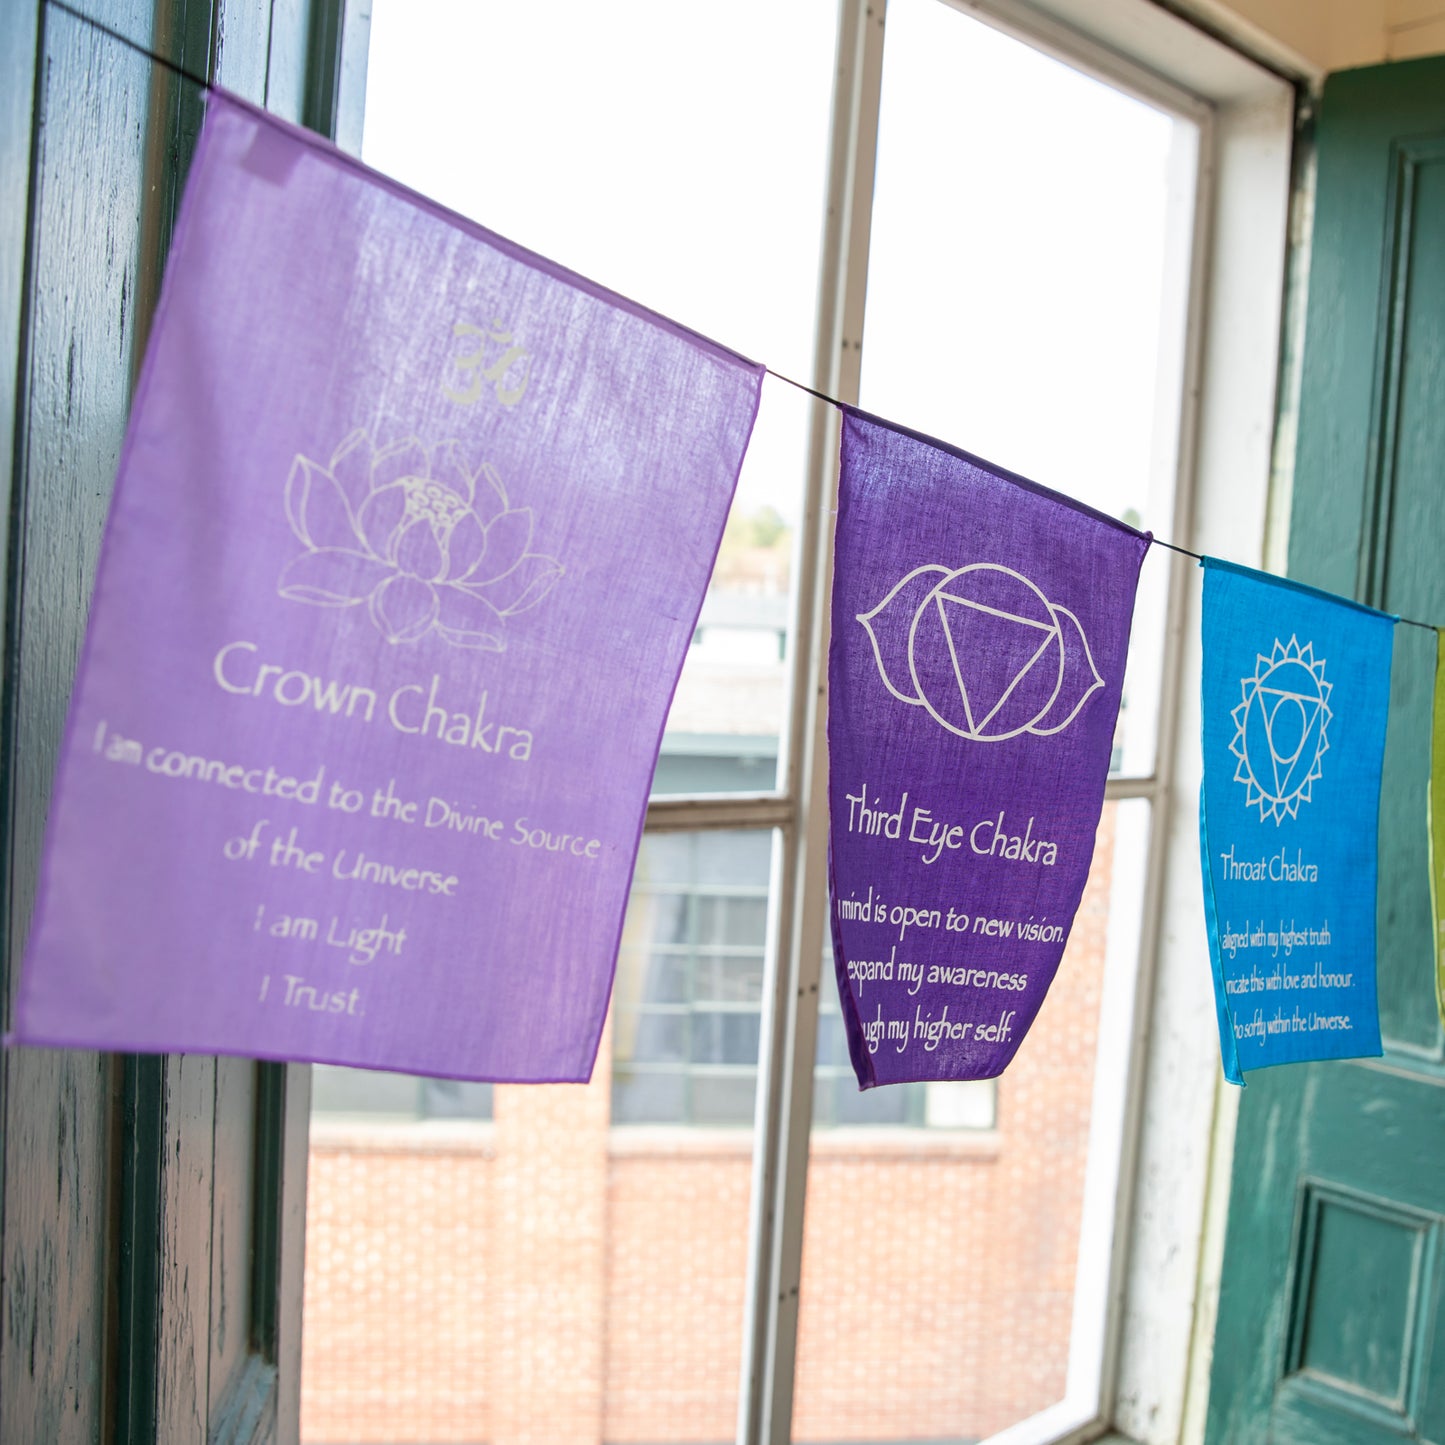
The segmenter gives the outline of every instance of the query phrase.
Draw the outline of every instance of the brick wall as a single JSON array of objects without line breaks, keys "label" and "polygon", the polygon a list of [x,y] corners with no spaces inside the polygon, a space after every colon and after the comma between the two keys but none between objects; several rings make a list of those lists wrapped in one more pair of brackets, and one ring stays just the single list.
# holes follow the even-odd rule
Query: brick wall
[{"label": "brick wall", "polygon": [[[492,1124],[317,1124],[311,1146],[301,1436],[310,1445],[486,1442],[490,1445],[686,1445],[734,1438],[750,1190],[750,1137],[743,1131],[610,1128],[606,1070],[590,1086],[497,1087]],[[797,1441],[877,1441],[984,1436],[1063,1396],[1107,914],[1112,809],[1106,811],[1094,869],[1058,978],[1016,1061],[999,1081],[996,1131],[838,1130],[815,1135],[809,1174],[794,1429]]]}]

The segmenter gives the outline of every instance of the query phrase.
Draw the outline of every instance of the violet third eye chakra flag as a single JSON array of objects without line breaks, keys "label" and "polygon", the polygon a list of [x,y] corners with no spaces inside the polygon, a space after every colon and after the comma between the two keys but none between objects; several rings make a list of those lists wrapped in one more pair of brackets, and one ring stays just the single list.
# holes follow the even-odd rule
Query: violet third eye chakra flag
[{"label": "violet third eye chakra flag", "polygon": [[831,924],[835,965],[850,1053],[862,1087],[903,1081],[988,1078],[1013,1058],[1054,977],[1088,875],[1114,738],[1137,579],[1149,538],[1132,528],[935,442],[848,409],[843,424],[829,678]]},{"label": "violet third eye chakra flag", "polygon": [[1380,1054],[1375,955],[1378,810],[1389,695],[1394,618],[1311,588],[1209,558],[1204,561],[1200,834],[1206,916],[1224,1070],[1230,1081],[1243,1084],[1242,1071],[1271,1064]]},{"label": "violet third eye chakra flag", "polygon": [[595,1060],[659,736],[705,589],[758,403],[762,369],[404,191],[313,137],[217,93],[199,142],[124,447],[58,774],[14,1032],[19,1043],[315,1060],[493,1081],[585,1080]]}]

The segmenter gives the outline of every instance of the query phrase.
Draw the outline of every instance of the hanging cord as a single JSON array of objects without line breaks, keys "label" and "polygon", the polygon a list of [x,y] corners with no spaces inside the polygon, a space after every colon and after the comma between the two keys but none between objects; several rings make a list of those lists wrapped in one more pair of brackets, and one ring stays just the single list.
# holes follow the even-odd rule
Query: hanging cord
[{"label": "hanging cord", "polygon": [[[60,11],[111,39],[125,48],[197,86],[204,92],[210,92],[214,87],[210,81],[125,35],[121,32],[74,7],[65,0],[44,0],[48,6]],[[764,367],[766,374],[818,400],[841,410],[846,404],[826,393],[800,382],[769,367]],[[1205,559],[1202,554],[1154,535],[1152,544],[1203,563]],[[1435,632],[1439,631],[1434,625],[1398,615],[1396,622]]]},{"label": "hanging cord", "polygon": [[[765,367],[766,374],[815,398],[840,409],[844,408],[846,404],[822,392],[795,380],[769,367]],[[1151,534],[1151,543],[1188,557],[1202,563],[1206,558],[1201,554]]]},{"label": "hanging cord", "polygon": [[[848,405],[825,393],[798,381],[770,367],[765,367],[766,373],[781,382],[841,410]],[[1155,535],[1151,535],[1151,543],[1201,563],[1206,560],[1204,555]],[[1433,632],[1441,631],[1434,625],[1403,616],[1393,616],[1397,623],[1414,626]]]}]

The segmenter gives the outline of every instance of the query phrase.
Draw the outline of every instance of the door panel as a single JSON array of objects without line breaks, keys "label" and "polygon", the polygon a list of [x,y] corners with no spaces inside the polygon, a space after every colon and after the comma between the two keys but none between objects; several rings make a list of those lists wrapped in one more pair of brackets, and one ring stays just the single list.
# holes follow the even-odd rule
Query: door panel
[{"label": "door panel", "polygon": [[[1402,626],[1396,633],[1380,824],[1378,955],[1384,1059],[1269,1069],[1252,1074],[1242,1099],[1210,1399],[1208,1439],[1223,1445],[1268,1441],[1318,1445],[1445,1439],[1445,1335],[1440,1326],[1445,1220],[1445,1046],[1435,1008],[1424,807],[1435,650],[1434,633]],[[1408,616],[1445,619],[1445,129],[1445,59],[1335,74],[1326,84],[1318,132],[1318,183],[1290,549],[1290,575]]]},{"label": "door panel", "polygon": [[[71,23],[57,24],[32,3],[11,7],[0,28],[14,38],[22,10],[31,42],[28,75],[42,79],[23,124],[26,145],[7,152],[6,211],[27,218],[24,258],[11,301],[17,315],[14,390],[3,399],[16,430],[14,489],[25,497],[26,512],[9,550],[4,725],[7,960],[17,957],[27,924],[53,763],[84,619],[84,606],[128,397],[142,165],[136,142],[147,108],[148,67],[107,58],[102,41]],[[0,1318],[0,1435],[7,1439],[97,1440],[109,1405],[98,1390],[106,1348],[108,1195],[114,1061],[99,1055],[27,1051],[4,1054],[5,1104],[3,1249],[4,1311]],[[45,144],[36,143],[31,185],[31,124],[43,114]],[[134,6],[116,6],[117,19],[135,24]],[[7,1007],[16,983],[13,964],[6,970]],[[50,619],[42,626],[19,627],[38,616]]]},{"label": "door panel", "polygon": [[[297,1435],[301,1266],[308,1072],[246,1061],[22,1050],[0,1056],[4,1127],[0,1228],[4,1305],[0,1315],[0,1440],[58,1442],[240,1442],[294,1439]],[[0,327],[0,476],[8,476],[3,709],[4,1000],[9,1009],[33,893],[50,784],[127,410],[202,109],[199,88],[65,12],[28,0],[0,9]],[[261,103],[277,77],[276,109],[300,119],[310,87],[320,85],[334,108],[342,0],[274,1],[225,0],[88,0],[88,14],[144,47]]]}]

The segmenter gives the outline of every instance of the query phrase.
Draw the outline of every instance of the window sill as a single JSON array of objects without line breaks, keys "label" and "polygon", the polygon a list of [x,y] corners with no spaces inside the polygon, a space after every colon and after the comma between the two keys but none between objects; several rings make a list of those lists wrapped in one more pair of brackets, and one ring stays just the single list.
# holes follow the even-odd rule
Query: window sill
[{"label": "window sill", "polygon": [[495,1156],[495,1135],[492,1121],[395,1119],[381,1116],[336,1115],[313,1117],[310,1130],[310,1147],[313,1152],[342,1153],[453,1155],[477,1155],[487,1159]]},{"label": "window sill", "polygon": [[608,1139],[608,1156],[622,1158],[683,1157],[750,1157],[753,1150],[753,1131],[751,1127],[680,1125],[613,1124],[610,1129]]},{"label": "window sill", "polygon": [[817,1131],[811,1136],[810,1155],[819,1159],[856,1159],[875,1162],[881,1159],[909,1160],[946,1158],[992,1162],[1000,1153],[1000,1135],[996,1129],[860,1128],[844,1127]]},{"label": "window sill", "polygon": [[[814,1132],[809,1155],[816,1160],[902,1161],[945,1158],[989,1162],[997,1158],[1001,1148],[998,1130],[937,1130],[918,1128],[838,1128]],[[672,1125],[613,1125],[609,1135],[609,1156],[626,1158],[675,1157],[748,1157],[753,1151],[753,1131],[749,1128]]]},{"label": "window sill", "polygon": [[[396,1119],[378,1115],[336,1115],[312,1117],[309,1147],[318,1152],[495,1156],[495,1133],[492,1121]],[[897,1161],[951,1159],[991,1162],[1001,1153],[1001,1139],[998,1130],[844,1127],[814,1132],[809,1153],[817,1160]],[[608,1154],[618,1158],[749,1158],[753,1151],[753,1130],[746,1127],[668,1125],[612,1125],[608,1137]]]}]

